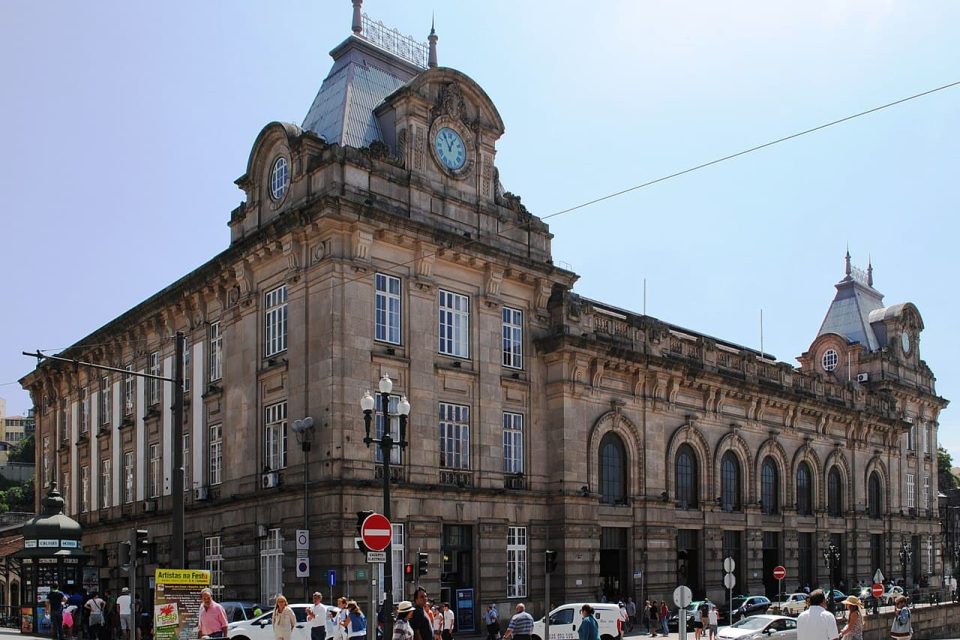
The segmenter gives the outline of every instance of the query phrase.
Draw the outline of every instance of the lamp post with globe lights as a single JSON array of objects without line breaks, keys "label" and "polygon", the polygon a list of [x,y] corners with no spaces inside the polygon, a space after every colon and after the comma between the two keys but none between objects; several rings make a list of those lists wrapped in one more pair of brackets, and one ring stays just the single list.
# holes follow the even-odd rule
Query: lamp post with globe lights
[{"label": "lamp post with globe lights", "polygon": [[899,556],[902,568],[903,589],[906,593],[907,581],[907,567],[912,561],[912,549],[906,542],[902,542]]},{"label": "lamp post with globe lights", "polygon": [[[308,494],[309,472],[309,457],[314,429],[314,419],[308,416],[304,418],[296,420],[293,425],[293,430],[304,456],[303,487],[303,529],[309,531],[308,518],[309,511]],[[304,592],[304,601],[310,601],[309,594],[308,577],[302,577]]]},{"label": "lamp post with globe lights", "polygon": [[[397,446],[401,450],[407,446],[406,435],[407,419],[410,412],[410,405],[405,396],[401,396],[396,406],[396,413],[390,414],[390,404],[393,382],[388,375],[383,375],[378,385],[379,392],[373,395],[369,391],[365,392],[360,401],[364,417],[365,435],[363,442],[369,448],[372,443],[378,445],[382,464],[383,496],[383,514],[389,521],[391,517],[390,492],[391,473],[390,469],[392,449]],[[387,559],[383,571],[384,607],[393,607],[393,597],[392,544],[385,549]],[[371,427],[377,403],[375,396],[379,397],[383,428],[379,437],[371,437]],[[384,616],[383,638],[392,638],[393,619],[388,608]],[[398,439],[394,439],[391,427],[391,419],[397,416],[399,423]]]}]

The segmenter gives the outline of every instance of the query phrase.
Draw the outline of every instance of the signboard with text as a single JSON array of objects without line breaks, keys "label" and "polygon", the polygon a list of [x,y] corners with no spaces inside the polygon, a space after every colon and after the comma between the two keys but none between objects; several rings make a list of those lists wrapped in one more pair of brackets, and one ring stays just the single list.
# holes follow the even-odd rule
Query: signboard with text
[{"label": "signboard with text", "polygon": [[211,578],[209,570],[197,570],[157,569],[154,576],[155,582],[154,618],[155,640],[190,640],[196,638],[199,609],[201,605],[200,591],[210,585]]}]

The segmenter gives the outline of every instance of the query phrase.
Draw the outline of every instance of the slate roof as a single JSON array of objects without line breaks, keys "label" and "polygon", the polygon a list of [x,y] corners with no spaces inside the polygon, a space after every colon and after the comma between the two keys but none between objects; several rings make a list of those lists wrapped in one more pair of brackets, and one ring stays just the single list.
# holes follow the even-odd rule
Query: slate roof
[{"label": "slate roof", "polygon": [[829,308],[817,336],[829,333],[841,335],[851,342],[857,342],[863,345],[870,351],[877,351],[881,345],[871,325],[870,314],[883,307],[883,295],[871,286],[862,283],[848,275],[836,285],[837,293]]}]

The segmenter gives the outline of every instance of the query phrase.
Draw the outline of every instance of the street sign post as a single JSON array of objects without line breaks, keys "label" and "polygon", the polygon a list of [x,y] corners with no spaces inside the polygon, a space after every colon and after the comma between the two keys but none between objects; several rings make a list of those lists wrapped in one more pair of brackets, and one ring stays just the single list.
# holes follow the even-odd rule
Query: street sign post
[{"label": "street sign post", "polygon": [[723,568],[725,572],[723,580],[724,585],[728,590],[729,620],[729,624],[733,625],[732,614],[733,616],[732,601],[732,592],[737,580],[732,572],[735,570],[736,564],[732,557],[726,557],[723,561]]},{"label": "street sign post", "polygon": [[367,563],[386,563],[386,551],[371,551],[367,553]]},{"label": "street sign post", "polygon": [[381,514],[377,513],[372,513],[364,519],[360,530],[362,542],[367,546],[370,551],[381,552],[385,550],[390,544],[392,535],[392,529],[389,520]]},{"label": "street sign post", "polygon": [[309,557],[298,557],[296,563],[296,577],[304,578],[310,576],[310,572]]},{"label": "street sign post", "polygon": [[679,609],[679,614],[678,631],[680,640],[686,640],[686,629],[687,625],[686,621],[687,607],[692,601],[692,593],[689,587],[682,585],[676,588],[673,593],[673,598],[674,602]]},{"label": "street sign post", "polygon": [[309,530],[304,529],[300,529],[296,531],[296,550],[309,550]]},{"label": "street sign post", "polygon": [[786,576],[786,569],[781,564],[773,568],[773,575],[774,579],[778,580],[778,604],[782,606],[782,594],[783,596],[782,583],[783,580]]},{"label": "street sign post", "polygon": [[885,591],[883,585],[880,583],[876,583],[872,585],[871,590],[872,595],[876,598],[880,598],[884,595]]}]

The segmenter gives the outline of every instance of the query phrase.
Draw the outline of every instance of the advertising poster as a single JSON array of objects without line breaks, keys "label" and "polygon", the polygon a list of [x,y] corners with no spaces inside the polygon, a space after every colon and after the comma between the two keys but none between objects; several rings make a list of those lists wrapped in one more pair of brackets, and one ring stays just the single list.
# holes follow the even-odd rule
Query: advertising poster
[{"label": "advertising poster", "polygon": [[156,569],[154,579],[155,583],[154,618],[155,640],[190,640],[196,638],[198,615],[201,602],[200,591],[210,585],[210,571],[201,570]]},{"label": "advertising poster", "polygon": [[34,626],[33,607],[26,606],[21,608],[21,633],[34,633]]}]

